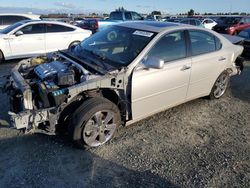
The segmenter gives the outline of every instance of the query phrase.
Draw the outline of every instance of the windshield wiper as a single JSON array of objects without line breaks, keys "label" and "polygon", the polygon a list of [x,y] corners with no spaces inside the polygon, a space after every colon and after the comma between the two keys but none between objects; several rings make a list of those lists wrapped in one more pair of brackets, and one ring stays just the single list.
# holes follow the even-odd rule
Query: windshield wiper
[{"label": "windshield wiper", "polygon": [[105,56],[100,54],[101,53],[96,53],[96,52],[92,50],[82,49],[85,51],[96,57],[100,60],[102,60],[97,62],[100,62],[104,69],[108,70],[108,68],[104,62],[103,61],[107,58]]}]

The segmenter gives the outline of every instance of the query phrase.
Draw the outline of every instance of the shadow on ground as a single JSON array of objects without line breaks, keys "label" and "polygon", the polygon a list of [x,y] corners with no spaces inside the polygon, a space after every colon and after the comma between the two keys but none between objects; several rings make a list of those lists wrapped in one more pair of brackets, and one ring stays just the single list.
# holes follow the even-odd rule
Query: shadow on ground
[{"label": "shadow on ground", "polygon": [[164,179],[147,171],[143,172],[134,171],[118,165],[110,161],[103,159],[88,151],[78,150],[71,145],[72,144],[65,145],[65,142],[69,143],[68,141],[62,140],[59,138],[53,138],[41,135],[27,135],[6,139],[0,139],[0,152],[5,155],[1,157],[0,164],[0,187],[18,187],[22,186],[29,187],[106,187],[179,187]]},{"label": "shadow on ground", "polygon": [[249,102],[250,102],[250,61],[246,62],[244,62],[244,69],[241,74],[240,76],[233,76],[231,79],[231,88],[232,96],[241,100],[243,100]]}]

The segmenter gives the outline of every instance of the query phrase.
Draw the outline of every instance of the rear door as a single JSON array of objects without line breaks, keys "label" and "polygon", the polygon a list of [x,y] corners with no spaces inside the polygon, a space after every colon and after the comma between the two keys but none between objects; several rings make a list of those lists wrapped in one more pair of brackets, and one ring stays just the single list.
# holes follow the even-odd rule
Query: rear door
[{"label": "rear door", "polygon": [[200,30],[189,30],[189,34],[190,38],[192,53],[192,68],[189,87],[187,95],[187,100],[193,99],[199,97],[209,94],[216,79],[220,74],[224,70],[225,64],[228,60],[227,53],[223,50],[221,50],[221,44],[218,38],[208,32]]},{"label": "rear door", "polygon": [[45,53],[45,24],[35,23],[34,24],[30,24],[26,25],[20,29],[18,31],[22,31],[24,35],[16,36],[15,34],[17,31],[12,35],[8,40],[11,48],[12,55],[14,56],[27,57],[25,56],[35,55],[43,53]]},{"label": "rear door", "polygon": [[47,23],[46,26],[46,37],[45,35],[46,41],[46,52],[50,52],[60,50],[66,49],[68,48],[71,41],[72,32],[74,32],[74,28],[68,27],[61,25],[57,24],[53,24]]}]

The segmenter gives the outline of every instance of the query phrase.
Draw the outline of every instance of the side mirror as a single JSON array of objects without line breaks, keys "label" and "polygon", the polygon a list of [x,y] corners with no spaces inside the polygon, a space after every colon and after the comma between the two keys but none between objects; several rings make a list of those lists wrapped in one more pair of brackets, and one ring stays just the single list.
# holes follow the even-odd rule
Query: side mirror
[{"label": "side mirror", "polygon": [[20,36],[24,34],[23,32],[19,30],[19,32],[18,30],[15,34],[15,36],[19,37],[17,36]]},{"label": "side mirror", "polygon": [[145,59],[143,63],[145,68],[152,68],[159,69],[163,69],[164,65],[164,60],[154,57],[149,57],[151,58],[147,58],[146,61]]}]

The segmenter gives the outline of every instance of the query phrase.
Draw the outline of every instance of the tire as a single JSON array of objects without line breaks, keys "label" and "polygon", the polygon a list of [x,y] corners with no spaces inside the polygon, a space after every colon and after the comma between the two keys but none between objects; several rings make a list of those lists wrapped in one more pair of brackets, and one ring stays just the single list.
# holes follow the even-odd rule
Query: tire
[{"label": "tire", "polygon": [[1,50],[0,51],[0,63],[3,63],[4,61],[4,56]]},{"label": "tire", "polygon": [[72,49],[81,42],[79,41],[75,41],[71,42],[68,48],[68,49]]},{"label": "tire", "polygon": [[83,103],[72,115],[69,122],[69,131],[72,138],[76,145],[81,148],[84,149],[91,147],[96,147],[104,144],[112,139],[121,123],[121,119],[119,110],[117,106],[110,101],[104,98],[90,98]]},{"label": "tire", "polygon": [[212,99],[218,99],[222,97],[225,93],[227,89],[229,83],[230,77],[227,71],[223,71],[225,72],[222,72],[216,80],[210,93],[209,98]]}]

